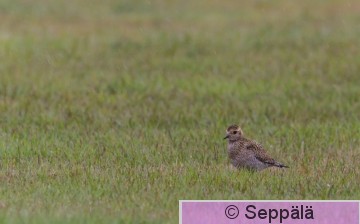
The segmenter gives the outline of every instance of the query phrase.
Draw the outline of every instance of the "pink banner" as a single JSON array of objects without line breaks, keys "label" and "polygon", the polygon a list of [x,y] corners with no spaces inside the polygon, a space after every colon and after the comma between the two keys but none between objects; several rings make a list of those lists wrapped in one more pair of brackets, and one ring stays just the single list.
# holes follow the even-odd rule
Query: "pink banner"
[{"label": "pink banner", "polygon": [[359,201],[270,201],[186,201],[180,201],[180,223],[187,224],[220,224],[225,223],[230,224],[234,223],[239,224],[322,224],[359,224]]}]

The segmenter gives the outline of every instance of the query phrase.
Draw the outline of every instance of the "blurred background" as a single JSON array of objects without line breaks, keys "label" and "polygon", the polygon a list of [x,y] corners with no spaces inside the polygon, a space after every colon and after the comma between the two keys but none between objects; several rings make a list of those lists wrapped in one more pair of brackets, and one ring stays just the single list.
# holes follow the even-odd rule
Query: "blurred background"
[{"label": "blurred background", "polygon": [[[252,1],[186,0],[182,1],[144,0],[127,1],[103,0],[46,1],[42,0],[1,0],[0,6],[0,218],[5,222],[20,222],[26,220],[37,223],[62,222],[76,223],[127,222],[177,223],[178,199],[359,199],[360,122],[360,2],[356,0]],[[226,144],[222,140],[226,127],[232,123],[240,124],[246,135],[259,141],[278,159],[292,168],[285,173],[264,172],[256,175],[235,171],[228,166]]]}]

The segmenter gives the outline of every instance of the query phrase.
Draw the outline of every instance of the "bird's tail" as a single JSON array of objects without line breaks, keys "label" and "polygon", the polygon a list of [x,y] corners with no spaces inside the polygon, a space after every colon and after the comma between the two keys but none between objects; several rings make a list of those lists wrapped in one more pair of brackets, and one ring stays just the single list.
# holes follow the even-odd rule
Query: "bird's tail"
[{"label": "bird's tail", "polygon": [[289,168],[289,166],[287,166],[278,162],[277,162],[273,165],[280,168]]}]

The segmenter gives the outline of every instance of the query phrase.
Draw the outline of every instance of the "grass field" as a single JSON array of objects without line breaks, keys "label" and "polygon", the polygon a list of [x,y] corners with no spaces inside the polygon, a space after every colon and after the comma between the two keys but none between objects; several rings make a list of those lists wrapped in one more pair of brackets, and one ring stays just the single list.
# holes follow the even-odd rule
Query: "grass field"
[{"label": "grass field", "polygon": [[[359,0],[299,1],[274,0],[240,1],[201,0],[195,1],[153,1],[77,0],[71,1],[23,0],[3,0],[0,4],[0,223],[178,223],[178,199],[360,199],[360,4]],[[241,124],[246,136],[260,141],[275,158],[291,167],[287,171],[266,170],[258,174],[234,170],[229,164],[224,137],[226,127],[233,123]]]}]

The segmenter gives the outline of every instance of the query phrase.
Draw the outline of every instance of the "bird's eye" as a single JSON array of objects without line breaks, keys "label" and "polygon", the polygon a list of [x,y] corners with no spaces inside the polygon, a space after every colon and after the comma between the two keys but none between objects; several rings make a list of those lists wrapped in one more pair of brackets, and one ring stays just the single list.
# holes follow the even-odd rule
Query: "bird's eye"
[{"label": "bird's eye", "polygon": [[237,131],[233,131],[232,134],[237,134]]}]

